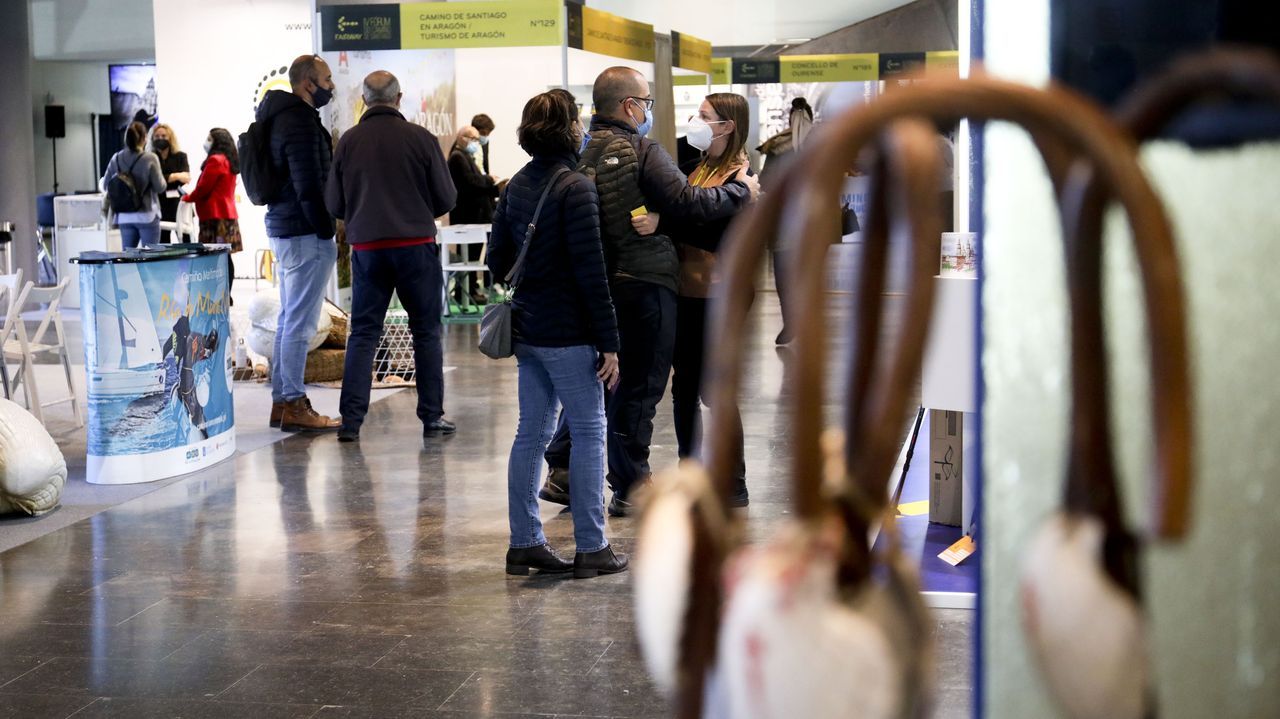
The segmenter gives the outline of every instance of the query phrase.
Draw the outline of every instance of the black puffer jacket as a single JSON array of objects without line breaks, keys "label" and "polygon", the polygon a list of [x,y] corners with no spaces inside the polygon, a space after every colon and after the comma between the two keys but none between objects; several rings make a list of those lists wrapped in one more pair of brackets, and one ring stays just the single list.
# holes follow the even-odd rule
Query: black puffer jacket
[{"label": "black puffer jacket", "polygon": [[599,205],[595,186],[587,177],[572,171],[578,162],[575,153],[554,156],[537,156],[513,177],[498,203],[488,247],[487,262],[496,279],[505,278],[519,256],[525,233],[545,184],[558,167],[571,170],[561,175],[545,201],[526,261],[524,275],[513,301],[513,341],[535,346],[552,347],[591,345],[601,352],[617,352],[619,344],[616,319],[607,281],[599,225]]},{"label": "black puffer jacket", "polygon": [[334,222],[325,207],[324,191],[332,155],[331,136],[321,123],[318,112],[295,94],[280,90],[268,91],[256,110],[256,122],[270,124],[271,153],[273,162],[288,179],[275,201],[269,205],[265,220],[267,236],[279,238],[315,234],[324,240],[334,237]]},{"label": "black puffer jacket", "polygon": [[[700,188],[690,185],[686,176],[663,147],[655,141],[639,135],[636,130],[626,123],[596,115],[591,122],[592,145],[601,142],[605,133],[611,133],[617,138],[624,138],[634,148],[638,166],[638,182],[644,205],[649,212],[657,212],[671,220],[678,219],[685,222],[707,222],[732,217],[750,201],[750,191],[744,183],[733,179],[718,187]],[[662,235],[642,237],[629,227],[629,214],[634,207],[606,208],[606,221],[616,216],[622,218],[613,224],[620,226],[624,235],[608,238],[614,243],[641,243],[657,252],[667,252],[671,241]],[[669,276],[657,282],[675,289],[676,269],[674,250],[670,250]],[[623,248],[613,247],[609,256],[625,258],[629,253]],[[629,274],[626,267],[611,268],[615,277],[626,278]],[[611,161],[610,153],[605,153],[600,165],[605,166]],[[637,279],[652,281],[658,279],[645,274]],[[635,201],[628,199],[623,202],[629,206]],[[612,196],[601,198],[606,204]]]}]

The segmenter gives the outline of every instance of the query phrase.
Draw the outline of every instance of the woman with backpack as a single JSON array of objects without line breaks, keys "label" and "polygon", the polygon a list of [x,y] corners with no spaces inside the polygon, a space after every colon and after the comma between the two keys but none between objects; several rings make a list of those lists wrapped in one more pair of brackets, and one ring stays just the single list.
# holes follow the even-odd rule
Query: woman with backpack
[{"label": "woman with backpack", "polygon": [[143,150],[148,131],[142,123],[135,121],[128,126],[125,136],[125,148],[116,153],[109,162],[102,180],[102,187],[107,193],[116,222],[121,232],[122,246],[127,249],[145,245],[153,245],[159,243],[160,227],[160,211],[159,194],[167,187],[159,159],[154,153]]}]

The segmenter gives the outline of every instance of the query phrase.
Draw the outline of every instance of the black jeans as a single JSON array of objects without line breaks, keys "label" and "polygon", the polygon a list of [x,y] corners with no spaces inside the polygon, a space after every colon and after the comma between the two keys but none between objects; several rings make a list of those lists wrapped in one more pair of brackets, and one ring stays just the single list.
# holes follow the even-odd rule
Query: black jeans
[{"label": "black jeans", "polygon": [[340,402],[340,410],[344,427],[358,430],[367,414],[371,390],[374,356],[383,331],[385,316],[394,290],[407,312],[413,340],[418,401],[417,414],[425,425],[443,417],[443,353],[441,341],[442,273],[438,244],[424,244],[402,248],[359,250],[351,252],[353,288],[353,305]]},{"label": "black jeans", "polygon": [[[619,362],[620,380],[618,387],[606,397],[608,469],[610,483],[614,493],[625,500],[634,485],[648,480],[651,473],[649,458],[656,408],[664,393],[671,371],[676,329],[676,296],[672,290],[652,283],[625,280],[612,283],[611,291],[617,317],[620,342]],[[556,434],[543,456],[552,468],[568,468],[571,435],[562,419]]]},{"label": "black jeans", "polygon": [[[678,446],[678,455],[681,459],[697,456],[702,449],[702,408],[707,316],[709,301],[703,298],[679,297],[677,301],[676,339],[674,348],[672,388],[673,416]],[[735,477],[741,485],[745,480],[745,463],[741,414],[735,404],[724,409],[732,431],[736,433],[737,465]],[[721,408],[712,408],[717,413]]]}]

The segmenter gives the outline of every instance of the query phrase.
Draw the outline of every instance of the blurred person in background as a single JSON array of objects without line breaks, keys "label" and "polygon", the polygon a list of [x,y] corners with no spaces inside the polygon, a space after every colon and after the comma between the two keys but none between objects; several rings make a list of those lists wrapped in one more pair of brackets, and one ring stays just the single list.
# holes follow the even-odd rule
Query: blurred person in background
[{"label": "blurred person in background", "polygon": [[[166,182],[165,190],[160,198],[160,213],[162,222],[175,222],[181,198],[181,187],[191,181],[189,161],[186,153],[181,151],[177,136],[169,125],[161,123],[155,125],[151,132],[150,148],[160,160],[162,173]],[[169,230],[163,230],[161,242],[169,243],[174,241]]]},{"label": "blurred person in background", "polygon": [[487,114],[481,113],[473,117],[470,124],[478,133],[478,140],[481,147],[479,166],[484,175],[491,175],[490,162],[489,139],[495,127],[493,120]]},{"label": "blurred person in background", "polygon": [[[451,224],[489,224],[493,221],[495,201],[499,194],[499,184],[495,178],[481,171],[479,159],[482,151],[481,136],[476,128],[468,125],[459,129],[448,159],[449,172],[457,192],[457,202],[449,217]],[[465,245],[466,259],[470,262],[477,262],[480,258],[482,249],[481,245]],[[487,301],[485,294],[477,287],[471,287],[471,299],[479,305]],[[454,299],[460,301],[464,289],[462,283],[458,283],[454,290]],[[482,276],[481,280],[487,287],[489,280]]]},{"label": "blurred person in background", "polygon": [[201,172],[194,190],[181,199],[186,202],[194,203],[199,221],[199,242],[203,244],[230,244],[228,292],[234,277],[233,254],[240,252],[243,248],[235,200],[237,176],[240,170],[239,158],[235,142],[229,131],[223,128],[211,128],[204,144],[206,158],[201,166]]},{"label": "blurred person in background", "polygon": [[115,221],[121,232],[122,246],[126,249],[158,244],[160,229],[159,194],[164,191],[165,183],[159,158],[153,153],[143,149],[148,130],[143,124],[135,121],[130,123],[125,132],[125,147],[116,153],[108,163],[100,183],[105,191],[118,173],[127,173],[131,178],[139,203],[138,208],[125,211],[115,208]]}]

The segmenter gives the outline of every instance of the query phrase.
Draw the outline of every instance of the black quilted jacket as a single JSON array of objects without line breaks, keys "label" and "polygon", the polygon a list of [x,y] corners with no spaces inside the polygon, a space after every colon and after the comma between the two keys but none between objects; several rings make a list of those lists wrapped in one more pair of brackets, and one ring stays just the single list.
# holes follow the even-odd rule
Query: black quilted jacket
[{"label": "black quilted jacket", "polygon": [[291,92],[272,90],[267,93],[256,112],[256,122],[270,122],[271,151],[273,162],[288,178],[276,201],[269,205],[265,220],[267,236],[278,238],[315,234],[324,240],[334,237],[334,222],[325,207],[324,189],[330,167],[332,151],[330,134],[322,125],[317,111]]},{"label": "black quilted jacket", "polygon": [[[612,278],[638,279],[664,285],[675,291],[679,263],[670,239],[664,235],[640,236],[630,227],[630,212],[640,205],[665,217],[664,223],[677,220],[694,223],[731,218],[750,201],[749,191],[745,184],[733,179],[720,187],[700,188],[689,185],[687,177],[660,144],[639,134],[628,124],[596,115],[591,122],[591,144],[583,160],[595,164],[603,221],[609,224],[603,231]],[[638,197],[633,197],[635,186],[623,181],[629,162],[637,168]],[[620,153],[615,149],[620,142],[629,143],[634,152]]]},{"label": "black quilted jacket", "polygon": [[564,167],[571,171],[561,175],[545,201],[526,261],[524,275],[513,300],[513,341],[543,347],[594,346],[599,352],[617,352],[619,343],[615,313],[609,291],[600,234],[599,204],[595,185],[583,175],[573,171],[578,159],[572,152],[554,156],[537,156],[513,177],[499,201],[492,226],[486,261],[496,280],[504,279],[518,257],[527,228],[546,182],[557,168]]}]

